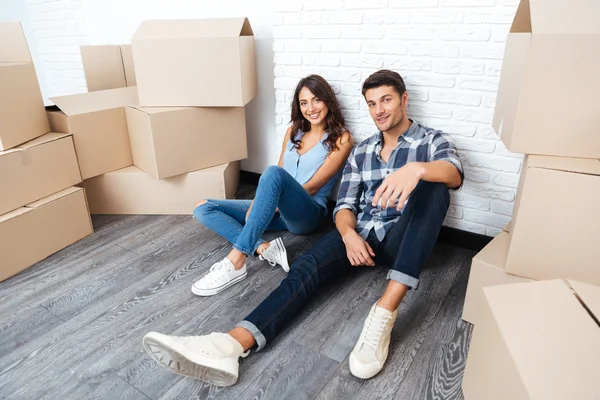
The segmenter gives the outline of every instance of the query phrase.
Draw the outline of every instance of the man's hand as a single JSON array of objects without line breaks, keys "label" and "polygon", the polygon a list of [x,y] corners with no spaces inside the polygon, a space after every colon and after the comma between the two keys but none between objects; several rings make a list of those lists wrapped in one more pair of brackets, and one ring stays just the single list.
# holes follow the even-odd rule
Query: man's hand
[{"label": "man's hand", "polygon": [[380,201],[382,208],[393,207],[397,200],[396,210],[400,211],[403,208],[406,201],[425,173],[425,168],[422,163],[414,162],[406,164],[388,176],[383,182],[377,190],[373,199],[372,204],[375,208]]},{"label": "man's hand", "polygon": [[357,266],[366,265],[371,266],[375,266],[375,263],[372,258],[375,254],[369,244],[359,235],[354,231],[350,231],[342,238],[346,247],[347,256],[352,266]]}]

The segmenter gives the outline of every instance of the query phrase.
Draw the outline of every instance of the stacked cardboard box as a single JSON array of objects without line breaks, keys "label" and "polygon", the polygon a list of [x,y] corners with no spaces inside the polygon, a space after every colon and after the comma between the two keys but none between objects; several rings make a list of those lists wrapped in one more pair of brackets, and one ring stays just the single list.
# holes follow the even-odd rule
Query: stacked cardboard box
[{"label": "stacked cardboard box", "polygon": [[[525,154],[511,225],[483,249],[473,260],[462,319],[475,324],[463,384],[466,399],[498,399],[511,398],[534,399],[566,398],[591,399],[600,392],[599,383],[590,377],[590,372],[600,370],[600,331],[598,315],[599,297],[600,287],[600,208],[600,104],[595,99],[600,86],[600,27],[593,16],[600,14],[600,2],[585,0],[574,4],[561,0],[521,0],[507,40],[493,124],[508,150]],[[593,293],[584,299],[582,291]]]},{"label": "stacked cardboard box", "polygon": [[256,96],[256,86],[253,32],[246,18],[193,20],[151,20],[143,22],[133,36],[131,46],[82,46],[81,50],[89,93],[52,99],[60,110],[49,111],[50,119],[57,130],[73,133],[80,164],[91,212],[97,214],[190,214],[198,200],[205,198],[233,198],[239,179],[239,160],[247,157],[245,105]]},{"label": "stacked cardboard box", "polygon": [[0,100],[0,200],[0,281],[4,280],[91,233],[92,225],[83,189],[72,187],[82,181],[72,135],[51,132],[45,110],[37,78],[23,31],[20,23],[0,23],[0,35],[3,39],[0,43],[0,77],[2,92]]}]

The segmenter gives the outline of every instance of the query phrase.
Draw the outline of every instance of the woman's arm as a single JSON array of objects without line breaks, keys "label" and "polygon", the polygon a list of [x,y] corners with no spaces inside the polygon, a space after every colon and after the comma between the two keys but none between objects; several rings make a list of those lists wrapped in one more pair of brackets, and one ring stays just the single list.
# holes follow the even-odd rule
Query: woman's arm
[{"label": "woman's arm", "polygon": [[322,166],[318,169],[310,180],[303,185],[303,186],[311,196],[319,191],[342,167],[346,161],[353,147],[353,139],[349,132],[345,131],[337,141],[337,149],[334,149],[327,157]]}]

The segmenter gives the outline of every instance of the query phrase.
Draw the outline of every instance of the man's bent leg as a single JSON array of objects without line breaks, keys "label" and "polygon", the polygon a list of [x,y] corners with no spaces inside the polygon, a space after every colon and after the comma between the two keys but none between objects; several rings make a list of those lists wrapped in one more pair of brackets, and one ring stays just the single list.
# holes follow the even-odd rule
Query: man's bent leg
[{"label": "man's bent leg", "polygon": [[243,320],[237,326],[245,329],[253,335],[260,350],[288,325],[303,307],[324,285],[337,280],[350,271],[351,265],[346,254],[345,246],[338,231],[334,230],[322,238],[309,250],[303,254],[293,263],[287,276],[276,289]]},{"label": "man's bent leg", "polygon": [[366,320],[360,337],[349,358],[349,363],[352,374],[360,378],[369,379],[381,371],[387,358],[391,333],[397,314],[397,308],[409,288],[417,288],[421,269],[431,252],[436,241],[449,204],[449,193],[445,184],[433,183],[421,181],[411,196],[400,218],[386,235],[383,243],[375,250],[377,257],[376,262],[390,265],[391,269],[388,275],[389,283],[383,295],[372,308]]}]

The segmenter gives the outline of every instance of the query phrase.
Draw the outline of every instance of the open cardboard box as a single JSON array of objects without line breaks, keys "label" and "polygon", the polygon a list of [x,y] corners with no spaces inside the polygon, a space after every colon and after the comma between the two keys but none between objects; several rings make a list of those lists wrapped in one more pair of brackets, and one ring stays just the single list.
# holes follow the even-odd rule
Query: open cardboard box
[{"label": "open cardboard box", "polygon": [[17,22],[0,22],[0,150],[6,150],[40,136],[50,131],[45,111],[37,76],[21,24]]},{"label": "open cardboard box", "polygon": [[600,25],[597,20],[600,13],[600,2],[596,0],[581,0],[574,2],[563,0],[521,0],[507,39],[501,73],[493,122],[493,126],[508,149],[513,152],[532,154],[600,159],[600,103],[597,98],[600,91]]},{"label": "open cardboard box", "polygon": [[243,107],[256,96],[256,82],[254,38],[250,24],[246,18],[213,18],[215,19],[177,20],[144,20],[134,34],[132,40],[132,49],[136,78],[139,92],[140,106],[204,106]]},{"label": "open cardboard box", "polygon": [[80,47],[81,56],[89,92],[116,88],[136,86],[135,72],[133,64],[131,45],[88,45]]},{"label": "open cardboard box", "polygon": [[48,117],[53,131],[71,133],[73,137],[75,148],[79,162],[82,179],[86,179],[132,165],[132,158],[124,106],[137,103],[137,93],[135,87],[99,91],[51,98],[57,107],[48,108]]},{"label": "open cardboard box", "polygon": [[480,319],[474,327],[462,384],[465,400],[563,400],[567,399],[596,400],[600,392],[600,381],[597,376],[600,369],[600,287],[574,281],[553,280],[489,287],[484,288],[483,307]]}]

